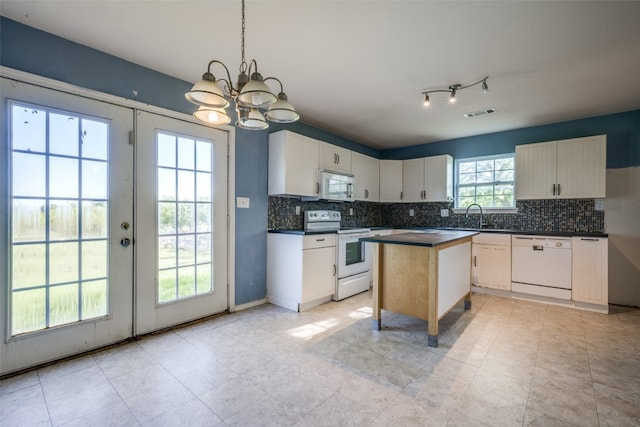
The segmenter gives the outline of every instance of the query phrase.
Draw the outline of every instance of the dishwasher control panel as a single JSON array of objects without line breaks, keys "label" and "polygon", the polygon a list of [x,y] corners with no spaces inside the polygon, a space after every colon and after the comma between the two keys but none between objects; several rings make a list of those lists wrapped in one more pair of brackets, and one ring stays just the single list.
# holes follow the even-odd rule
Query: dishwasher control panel
[{"label": "dishwasher control panel", "polygon": [[566,238],[550,236],[541,236],[519,235],[512,235],[512,246],[526,247],[530,247],[534,250],[557,249],[571,249],[572,243],[572,238]]}]

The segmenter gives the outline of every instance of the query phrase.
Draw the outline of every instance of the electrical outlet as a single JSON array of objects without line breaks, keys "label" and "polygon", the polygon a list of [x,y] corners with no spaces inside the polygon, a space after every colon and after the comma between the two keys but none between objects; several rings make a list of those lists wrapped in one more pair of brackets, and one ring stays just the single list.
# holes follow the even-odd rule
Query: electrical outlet
[{"label": "electrical outlet", "polygon": [[299,206],[295,206],[295,213],[296,215],[300,215],[301,213],[301,207]]},{"label": "electrical outlet", "polygon": [[604,211],[604,200],[602,199],[595,199],[594,202],[594,210],[597,211]]},{"label": "electrical outlet", "polygon": [[250,206],[250,198],[246,197],[237,197],[237,208],[249,208]]},{"label": "electrical outlet", "polygon": [[353,208],[349,208],[349,215],[353,215]]},{"label": "electrical outlet", "polygon": [[415,213],[414,210],[415,209],[409,209],[409,216],[413,217]]},{"label": "electrical outlet", "polygon": [[441,217],[448,217],[449,215],[449,209],[441,209]]}]

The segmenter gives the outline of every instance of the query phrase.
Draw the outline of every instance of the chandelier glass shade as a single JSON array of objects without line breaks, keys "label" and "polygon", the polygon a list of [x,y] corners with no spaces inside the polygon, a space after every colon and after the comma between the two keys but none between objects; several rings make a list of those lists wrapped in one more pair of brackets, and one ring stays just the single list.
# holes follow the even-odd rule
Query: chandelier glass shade
[{"label": "chandelier glass shade", "polygon": [[[245,61],[245,1],[242,0],[242,59],[239,69],[238,79],[234,87],[228,67],[220,61],[215,59],[209,62],[207,70],[202,77],[185,96],[187,100],[199,106],[198,110],[194,114],[194,118],[209,124],[228,124],[231,120],[230,116],[226,110],[234,101],[237,118],[236,125],[244,129],[259,130],[268,128],[268,121],[279,123],[291,123],[297,121],[300,117],[284,93],[282,83],[277,77],[270,77],[264,78],[258,71],[258,66],[256,60]],[[277,97],[265,82],[270,80],[276,81],[281,86]],[[211,71],[213,65],[221,67],[224,71],[225,76],[217,80]],[[266,111],[263,116],[261,109]]]}]

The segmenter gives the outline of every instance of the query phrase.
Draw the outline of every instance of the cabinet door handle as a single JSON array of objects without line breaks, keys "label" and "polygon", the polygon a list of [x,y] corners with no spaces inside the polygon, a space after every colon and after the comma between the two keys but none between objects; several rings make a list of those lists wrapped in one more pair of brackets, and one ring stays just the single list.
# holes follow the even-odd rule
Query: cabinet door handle
[{"label": "cabinet door handle", "polygon": [[473,261],[474,267],[477,266],[477,256],[474,256],[474,263]]},{"label": "cabinet door handle", "polygon": [[557,195],[560,195],[561,193],[561,185],[559,184],[557,184]]},{"label": "cabinet door handle", "polygon": [[368,198],[369,197],[369,193],[367,189],[365,189],[364,195],[365,193],[365,198]]},{"label": "cabinet door handle", "polygon": [[400,195],[400,200],[404,199],[403,198],[403,193],[401,190]]},{"label": "cabinet door handle", "polygon": [[333,266],[334,271],[333,276],[335,277],[337,273],[337,269],[335,263]]},{"label": "cabinet door handle", "polygon": [[340,158],[339,154],[336,154],[337,158],[337,162],[335,163],[339,164],[340,162]]},{"label": "cabinet door handle", "polygon": [[597,242],[600,240],[597,238],[581,238],[582,241],[586,241]]},{"label": "cabinet door handle", "polygon": [[317,242],[321,242],[325,241],[325,238],[321,238],[323,239],[316,239]]},{"label": "cabinet door handle", "polygon": [[319,184],[317,181],[316,185],[317,189],[316,192],[318,195],[320,190],[319,188]]},{"label": "cabinet door handle", "polygon": [[556,193],[556,184],[553,184],[552,189],[552,193],[555,197]]}]

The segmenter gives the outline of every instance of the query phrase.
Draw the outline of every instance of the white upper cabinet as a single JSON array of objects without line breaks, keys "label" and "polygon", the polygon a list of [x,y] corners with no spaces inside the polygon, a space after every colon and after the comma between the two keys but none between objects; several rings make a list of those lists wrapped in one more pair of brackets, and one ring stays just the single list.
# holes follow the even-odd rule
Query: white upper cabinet
[{"label": "white upper cabinet", "polygon": [[323,142],[319,142],[319,158],[318,167],[321,169],[327,169],[332,171],[350,174],[352,173],[352,152],[348,149]]},{"label": "white upper cabinet", "polygon": [[591,137],[516,146],[516,199],[545,199],[558,198],[562,199],[577,198],[605,198],[606,170],[606,135],[600,135]]},{"label": "white upper cabinet", "polygon": [[423,201],[425,178],[425,163],[424,158],[403,160],[402,171],[402,184],[403,202],[419,202]]},{"label": "white upper cabinet", "polygon": [[451,200],[453,193],[453,158],[448,155],[441,155],[422,158],[403,160],[403,178],[402,182],[403,202],[447,201]]},{"label": "white upper cabinet", "polygon": [[318,195],[318,163],[319,141],[290,131],[284,130],[270,134],[269,139],[268,195],[289,195],[315,197]]},{"label": "white upper cabinet", "polygon": [[379,169],[380,160],[355,152],[351,152],[351,159],[352,172],[355,177],[355,199],[361,201],[380,201],[380,195],[379,188],[380,182],[379,178],[380,174]]},{"label": "white upper cabinet", "polygon": [[425,201],[450,201],[453,197],[453,158],[449,155],[440,155],[425,158]]},{"label": "white upper cabinet", "polygon": [[402,202],[403,182],[403,160],[380,160],[380,202]]}]

